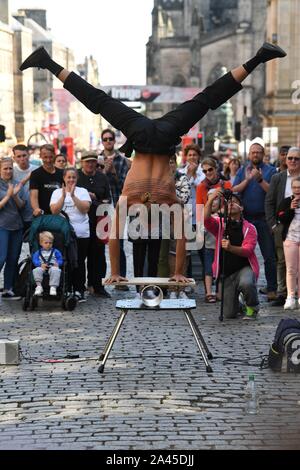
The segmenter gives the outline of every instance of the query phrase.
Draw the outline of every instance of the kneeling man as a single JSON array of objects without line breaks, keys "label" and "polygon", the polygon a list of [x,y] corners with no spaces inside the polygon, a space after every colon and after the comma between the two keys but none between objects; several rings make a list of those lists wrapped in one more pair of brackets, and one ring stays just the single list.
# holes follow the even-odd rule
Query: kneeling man
[{"label": "kneeling man", "polygon": [[256,283],[259,273],[259,266],[255,251],[257,240],[257,235],[256,228],[242,217],[243,209],[239,195],[233,194],[230,198],[228,204],[228,216],[226,228],[222,217],[211,217],[213,201],[217,198],[223,198],[222,190],[217,190],[210,195],[206,204],[204,213],[205,221],[205,228],[216,237],[216,245],[215,256],[213,264],[213,273],[215,278],[220,279],[220,273],[224,273],[224,289],[223,310],[225,318],[235,318],[239,311],[239,294],[242,292],[246,306],[246,311],[244,319],[251,320],[255,319],[259,308],[259,304]]}]

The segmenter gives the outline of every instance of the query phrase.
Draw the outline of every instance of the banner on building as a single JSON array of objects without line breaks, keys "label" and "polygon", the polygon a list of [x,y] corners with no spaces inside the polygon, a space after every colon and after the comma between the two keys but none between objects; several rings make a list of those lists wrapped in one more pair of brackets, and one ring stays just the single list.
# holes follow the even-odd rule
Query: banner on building
[{"label": "banner on building", "polygon": [[175,104],[181,103],[190,99],[200,92],[200,88],[188,87],[177,87],[153,85],[146,85],[144,86],[107,86],[101,87],[107,94],[114,98],[124,102],[136,102],[160,104],[162,103]]}]

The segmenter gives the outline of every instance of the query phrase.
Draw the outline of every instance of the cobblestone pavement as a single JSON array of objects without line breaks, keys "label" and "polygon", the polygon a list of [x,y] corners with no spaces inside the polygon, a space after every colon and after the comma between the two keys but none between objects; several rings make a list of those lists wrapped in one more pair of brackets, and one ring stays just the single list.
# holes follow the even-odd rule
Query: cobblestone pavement
[{"label": "cobblestone pavement", "polygon": [[[124,298],[124,293],[112,291],[112,300],[100,300],[90,297],[85,304],[79,304],[74,312],[65,312],[55,303],[46,303],[33,312],[23,312],[20,302],[0,302],[1,338],[19,338],[24,356],[36,359],[64,358],[68,354],[79,354],[81,359],[59,363],[35,362],[23,359],[19,366],[0,366],[0,449],[104,449],[108,450],[157,449],[300,449],[300,402],[299,377],[288,374],[275,374],[268,370],[261,370],[255,365],[260,362],[256,357],[267,353],[279,319],[290,316],[299,318],[299,312],[284,313],[281,308],[270,308],[263,298],[259,317],[256,322],[244,322],[240,319],[218,322],[219,304],[209,305],[204,303],[202,286],[196,288],[197,309],[194,316],[208,344],[215,356],[252,360],[253,366],[229,363],[220,358],[212,360],[214,374],[207,374],[184,315],[179,312],[140,312],[128,314],[108,361],[103,375],[98,374],[96,359],[101,352],[118,316],[114,307],[116,299]],[[260,412],[256,415],[246,415],[244,392],[249,372],[254,372],[261,396]],[[133,288],[129,296],[134,297]]]}]

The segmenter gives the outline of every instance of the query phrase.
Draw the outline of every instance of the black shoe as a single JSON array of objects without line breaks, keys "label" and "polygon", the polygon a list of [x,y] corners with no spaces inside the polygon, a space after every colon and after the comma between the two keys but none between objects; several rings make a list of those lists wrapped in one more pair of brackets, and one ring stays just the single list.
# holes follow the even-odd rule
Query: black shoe
[{"label": "black shoe", "polygon": [[267,295],[268,291],[267,292],[267,288],[259,288],[259,293],[264,294],[262,295]]},{"label": "black shoe", "polygon": [[124,291],[129,291],[129,287],[128,286],[124,284],[125,285],[119,285],[115,286],[115,290]]},{"label": "black shoe", "polygon": [[51,59],[44,47],[40,47],[37,49],[31,54],[25,60],[18,69],[21,71],[31,67],[46,68],[44,63],[50,59]]},{"label": "black shoe", "polygon": [[260,58],[262,62],[266,62],[275,58],[281,58],[286,56],[287,55],[285,51],[278,46],[273,44],[267,43],[266,41],[258,51],[256,55],[256,56],[260,57]]},{"label": "black shoe", "polygon": [[99,289],[94,291],[94,296],[98,297],[107,298],[111,298],[111,295],[103,288],[105,287],[103,287]]},{"label": "black shoe", "polygon": [[78,303],[86,302],[86,298],[84,292],[75,291],[75,294],[74,295]]},{"label": "black shoe", "polygon": [[275,307],[279,306],[283,306],[285,304],[285,300],[286,300],[285,296],[279,295],[276,300],[273,301],[270,305]]},{"label": "black shoe", "polygon": [[20,300],[21,298],[21,296],[17,296],[12,290],[7,291],[3,292],[1,298],[4,300]]}]

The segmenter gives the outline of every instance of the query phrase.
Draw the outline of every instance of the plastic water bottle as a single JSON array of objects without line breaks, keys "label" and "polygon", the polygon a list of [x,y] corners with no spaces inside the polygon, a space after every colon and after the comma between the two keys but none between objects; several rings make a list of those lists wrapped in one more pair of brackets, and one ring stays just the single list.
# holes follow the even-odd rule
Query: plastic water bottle
[{"label": "plastic water bottle", "polygon": [[250,374],[248,382],[246,388],[246,412],[249,414],[257,414],[259,410],[259,404],[257,388],[256,386],[254,374]]}]

